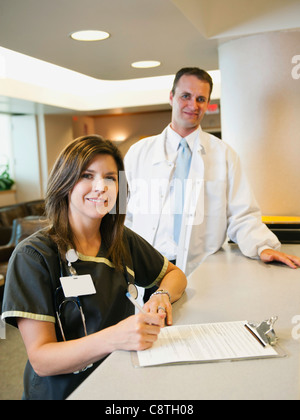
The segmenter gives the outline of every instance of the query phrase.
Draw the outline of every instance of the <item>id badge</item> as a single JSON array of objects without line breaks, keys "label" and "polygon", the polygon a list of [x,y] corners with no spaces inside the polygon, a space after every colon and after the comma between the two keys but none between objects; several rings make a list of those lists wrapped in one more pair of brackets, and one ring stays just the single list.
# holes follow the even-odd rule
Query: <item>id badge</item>
[{"label": "id badge", "polygon": [[96,294],[96,291],[91,275],[87,274],[88,275],[77,275],[65,277],[61,277],[60,280],[63,290],[64,294],[66,298],[73,297],[84,296],[89,295]]}]

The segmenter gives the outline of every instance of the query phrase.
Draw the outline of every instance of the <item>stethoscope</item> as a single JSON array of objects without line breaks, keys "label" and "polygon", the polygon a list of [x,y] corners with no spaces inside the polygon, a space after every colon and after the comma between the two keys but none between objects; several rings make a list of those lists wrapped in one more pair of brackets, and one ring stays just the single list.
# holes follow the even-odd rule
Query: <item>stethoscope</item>
[{"label": "stethoscope", "polygon": [[[62,306],[68,302],[71,302],[77,306],[80,312],[85,335],[85,336],[89,335],[87,333],[85,318],[82,306],[79,297],[75,297],[68,300],[63,301],[59,304],[56,300],[56,296],[58,291],[62,289],[61,287],[56,289],[55,296],[56,314],[58,322],[59,327],[64,341],[66,341],[63,326],[61,320],[61,312]],[[68,270],[70,276],[77,276],[76,269],[71,265],[79,259],[77,253],[73,248],[66,253],[66,260],[68,263]],[[123,263],[124,274],[127,284],[127,290],[135,300],[138,296],[138,291],[133,281],[129,279],[127,268],[124,262]],[[60,276],[64,278],[64,270],[62,260],[59,253],[60,271]],[[74,372],[74,375],[85,371],[93,366],[92,364],[79,371]]]},{"label": "stethoscope", "polygon": [[129,279],[127,268],[123,261],[123,265],[124,275],[128,286],[127,287],[127,291],[132,297],[132,298],[136,300],[138,296],[138,290],[136,286],[133,281]]},{"label": "stethoscope", "polygon": [[[125,264],[123,260],[123,269],[125,278],[127,285],[127,292],[135,299],[137,299],[138,295],[138,290],[135,284],[133,279],[129,278],[129,277],[126,265]],[[68,269],[70,277],[71,276],[76,276],[77,274],[76,270],[75,269],[72,265],[72,263],[74,263],[79,259],[78,254],[74,249],[69,249],[71,250],[68,250],[65,257],[68,264]],[[62,261],[60,256],[59,254],[60,268],[60,274],[62,278],[64,274],[64,273]]]}]

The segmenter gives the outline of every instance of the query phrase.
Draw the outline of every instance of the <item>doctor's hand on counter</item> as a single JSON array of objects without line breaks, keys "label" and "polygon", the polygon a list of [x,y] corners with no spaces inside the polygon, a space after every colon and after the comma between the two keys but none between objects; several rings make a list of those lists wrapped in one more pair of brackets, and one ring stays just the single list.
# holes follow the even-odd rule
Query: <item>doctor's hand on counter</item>
[{"label": "doctor's hand on counter", "polygon": [[300,267],[300,258],[296,256],[290,255],[271,249],[265,249],[265,250],[261,252],[260,257],[261,260],[266,263],[273,262],[275,261],[280,262],[294,269]]}]

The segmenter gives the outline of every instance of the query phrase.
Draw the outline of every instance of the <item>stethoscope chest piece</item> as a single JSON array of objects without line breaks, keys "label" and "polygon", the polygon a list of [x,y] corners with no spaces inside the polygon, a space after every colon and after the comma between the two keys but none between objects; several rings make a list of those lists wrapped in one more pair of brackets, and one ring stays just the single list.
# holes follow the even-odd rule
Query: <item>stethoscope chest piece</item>
[{"label": "stethoscope chest piece", "polygon": [[129,282],[127,290],[134,299],[137,299],[138,295],[138,291],[136,286],[134,285],[136,284],[130,283]]}]

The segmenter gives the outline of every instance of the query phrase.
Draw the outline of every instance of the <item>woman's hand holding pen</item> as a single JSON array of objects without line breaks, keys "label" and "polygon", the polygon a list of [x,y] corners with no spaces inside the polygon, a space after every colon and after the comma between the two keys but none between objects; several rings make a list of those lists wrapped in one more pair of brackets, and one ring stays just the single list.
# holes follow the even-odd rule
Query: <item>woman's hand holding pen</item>
[{"label": "woman's hand holding pen", "polygon": [[150,348],[157,339],[160,332],[160,329],[164,327],[164,322],[165,314],[162,318],[161,314],[155,313],[141,313],[131,316],[110,328],[114,328],[114,350],[130,350],[141,351]]}]

